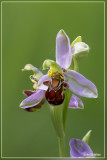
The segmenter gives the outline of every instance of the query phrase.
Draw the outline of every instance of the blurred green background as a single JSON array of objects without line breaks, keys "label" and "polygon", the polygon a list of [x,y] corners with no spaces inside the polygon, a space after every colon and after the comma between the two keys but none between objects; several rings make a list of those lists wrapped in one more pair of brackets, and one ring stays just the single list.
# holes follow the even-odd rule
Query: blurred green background
[{"label": "blurred green background", "polygon": [[104,4],[102,3],[2,3],[2,37],[3,75],[3,95],[2,118],[3,129],[2,131],[3,135],[2,140],[2,157],[58,157],[58,147],[56,133],[52,124],[48,106],[44,105],[43,106],[40,112],[29,113],[19,108],[19,103],[26,97],[21,93],[25,89],[32,89],[32,84],[29,79],[30,72],[22,72],[21,70],[26,64],[30,63],[42,70],[42,64],[45,59],[51,59],[55,60],[55,41],[57,33],[60,29],[64,29],[67,34],[70,38],[71,42],[78,36],[81,35],[83,39],[90,47],[90,52],[87,57],[79,61],[80,73],[82,74],[90,80],[97,86],[99,95],[98,99],[92,99],[82,98],[85,106],[85,110],[75,110],[69,109],[66,125],[66,146],[67,156],[70,156],[69,140],[72,138],[77,138],[81,139],[86,133],[88,130],[92,129],[92,135],[89,143],[94,153],[100,153],[103,158],[104,154]]}]

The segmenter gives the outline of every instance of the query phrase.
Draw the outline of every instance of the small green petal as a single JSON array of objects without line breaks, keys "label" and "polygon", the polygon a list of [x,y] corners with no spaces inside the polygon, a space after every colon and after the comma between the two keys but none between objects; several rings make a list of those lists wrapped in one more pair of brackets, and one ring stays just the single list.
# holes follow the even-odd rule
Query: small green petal
[{"label": "small green petal", "polygon": [[25,70],[31,71],[29,70],[33,71],[34,74],[33,77],[39,79],[41,78],[43,74],[42,73],[39,69],[30,64],[26,64],[24,68],[23,67],[22,71],[27,71]]},{"label": "small green petal", "polygon": [[55,61],[51,60],[47,59],[49,60],[45,60],[43,63],[43,70],[49,69],[48,74],[49,77],[52,77],[54,74],[55,73],[61,74],[63,77],[63,73],[61,68]]},{"label": "small green petal", "polygon": [[82,140],[86,143],[88,144],[91,134],[92,130],[89,130],[83,138]]},{"label": "small green petal", "polygon": [[82,38],[83,37],[79,36],[71,43],[71,49],[74,45],[74,44],[78,42],[82,42]]}]

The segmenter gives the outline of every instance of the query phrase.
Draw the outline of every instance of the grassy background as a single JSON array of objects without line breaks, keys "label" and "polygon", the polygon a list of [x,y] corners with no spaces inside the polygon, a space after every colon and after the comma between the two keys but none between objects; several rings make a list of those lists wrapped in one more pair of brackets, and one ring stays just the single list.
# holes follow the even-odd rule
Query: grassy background
[{"label": "grassy background", "polygon": [[66,144],[67,156],[69,156],[69,151],[70,151],[68,143],[71,138],[82,138],[88,130],[92,129],[92,135],[89,143],[94,153],[100,153],[103,157],[104,149],[104,68],[103,70],[104,62],[104,3],[2,3],[2,37],[3,75],[3,102],[2,111],[3,135],[2,139],[3,143],[2,147],[3,151],[3,157],[58,157],[58,147],[56,135],[52,124],[48,106],[44,105],[43,106],[40,112],[28,113],[19,108],[20,102],[25,98],[22,94],[22,90],[27,89],[32,89],[32,84],[29,79],[30,72],[21,72],[21,70],[25,64],[30,63],[42,70],[42,64],[45,59],[51,59],[55,60],[55,41],[58,31],[63,28],[70,38],[71,42],[78,36],[81,35],[83,39],[90,47],[90,52],[87,58],[79,60],[80,72],[82,74],[90,80],[97,86],[99,95],[98,99],[92,99],[82,98],[85,106],[85,110],[75,110],[69,109],[68,113],[66,129]]}]

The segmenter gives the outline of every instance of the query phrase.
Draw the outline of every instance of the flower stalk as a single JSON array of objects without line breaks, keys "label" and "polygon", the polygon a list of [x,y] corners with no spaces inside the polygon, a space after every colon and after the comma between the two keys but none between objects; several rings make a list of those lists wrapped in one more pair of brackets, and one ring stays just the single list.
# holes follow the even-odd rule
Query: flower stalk
[{"label": "flower stalk", "polygon": [[69,91],[67,90],[65,93],[66,98],[65,99],[63,104],[56,106],[54,106],[50,105],[50,109],[52,121],[57,134],[59,147],[59,156],[62,157],[66,157],[65,144],[65,128],[67,113],[68,106],[69,100],[71,96]]},{"label": "flower stalk", "polygon": [[59,151],[59,156],[62,157],[66,157],[65,144],[65,136],[63,137],[58,137]]},{"label": "flower stalk", "polygon": [[70,67],[69,68],[73,70],[78,72],[79,70],[79,68],[77,60],[75,56],[72,56],[72,62]]},{"label": "flower stalk", "polygon": [[50,111],[53,124],[57,134],[59,147],[59,156],[61,157],[65,157],[66,156],[65,149],[65,134],[63,122],[63,106],[64,108],[63,104],[61,105],[55,106],[51,106],[50,104]]},{"label": "flower stalk", "polygon": [[54,106],[50,105],[50,111],[53,124],[56,131],[58,137],[64,137],[65,135],[65,133],[63,123],[63,103],[62,105]]}]

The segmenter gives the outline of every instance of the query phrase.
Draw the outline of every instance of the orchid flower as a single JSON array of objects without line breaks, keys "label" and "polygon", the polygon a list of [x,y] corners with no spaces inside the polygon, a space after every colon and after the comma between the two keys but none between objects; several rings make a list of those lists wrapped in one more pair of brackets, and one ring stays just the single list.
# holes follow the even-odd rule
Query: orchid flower
[{"label": "orchid flower", "polygon": [[[28,98],[24,99],[20,105],[21,106],[23,106],[21,107],[27,111],[31,111],[29,112],[36,111],[40,111],[40,109],[42,105],[43,104],[45,99],[45,95],[44,91],[39,89],[39,91],[37,88],[38,84],[38,80],[39,80],[41,76],[43,76],[42,72],[37,68],[30,64],[26,64],[28,65],[25,65],[24,69],[22,69],[22,71],[29,70],[29,71],[32,70],[34,74],[35,75],[31,75],[30,78],[30,80],[34,83],[33,87],[33,91],[29,90],[24,90],[23,92],[27,97]],[[27,105],[24,105],[25,104]]]},{"label": "orchid flower", "polygon": [[[66,98],[64,93],[67,89],[71,90],[74,95],[72,95],[69,104],[69,108],[83,108],[83,104],[82,100],[78,97],[75,95],[81,96],[89,98],[97,98],[98,94],[96,86],[90,81],[82,75],[76,71],[75,70],[71,70],[70,67],[72,64],[72,60],[73,60],[75,56],[76,58],[81,57],[87,54],[89,50],[89,49],[88,45],[83,42],[81,42],[81,38],[80,36],[76,38],[77,39],[73,41],[71,45],[70,44],[70,40],[66,33],[65,34],[64,30],[60,30],[57,35],[56,40],[56,62],[48,59],[44,61],[43,66],[43,70],[48,69],[48,74],[43,75],[41,71],[35,67],[29,64],[24,67],[24,70],[32,70],[34,73],[34,75],[30,77],[34,84],[34,91],[29,94],[25,93],[29,93],[28,91],[23,92],[29,97],[25,98],[20,105],[21,108],[29,110],[29,108],[32,110],[31,108],[41,108],[37,105],[41,106],[42,105],[45,97],[49,104],[56,106],[54,105],[59,105],[63,103],[65,98]],[[35,110],[37,109],[32,109]]]},{"label": "orchid flower", "polygon": [[72,138],[70,141],[69,146],[70,144],[70,154],[72,158],[88,158],[86,157],[90,158],[88,157],[94,157],[93,151],[91,149],[88,144],[83,141],[83,140]]},{"label": "orchid flower", "polygon": [[70,149],[70,154],[72,158],[91,158],[89,157],[93,158],[101,155],[97,153],[98,154],[94,154],[92,150],[88,144],[89,142],[92,130],[89,130],[86,134],[82,139],[82,140],[74,138],[71,139],[69,143]]}]

